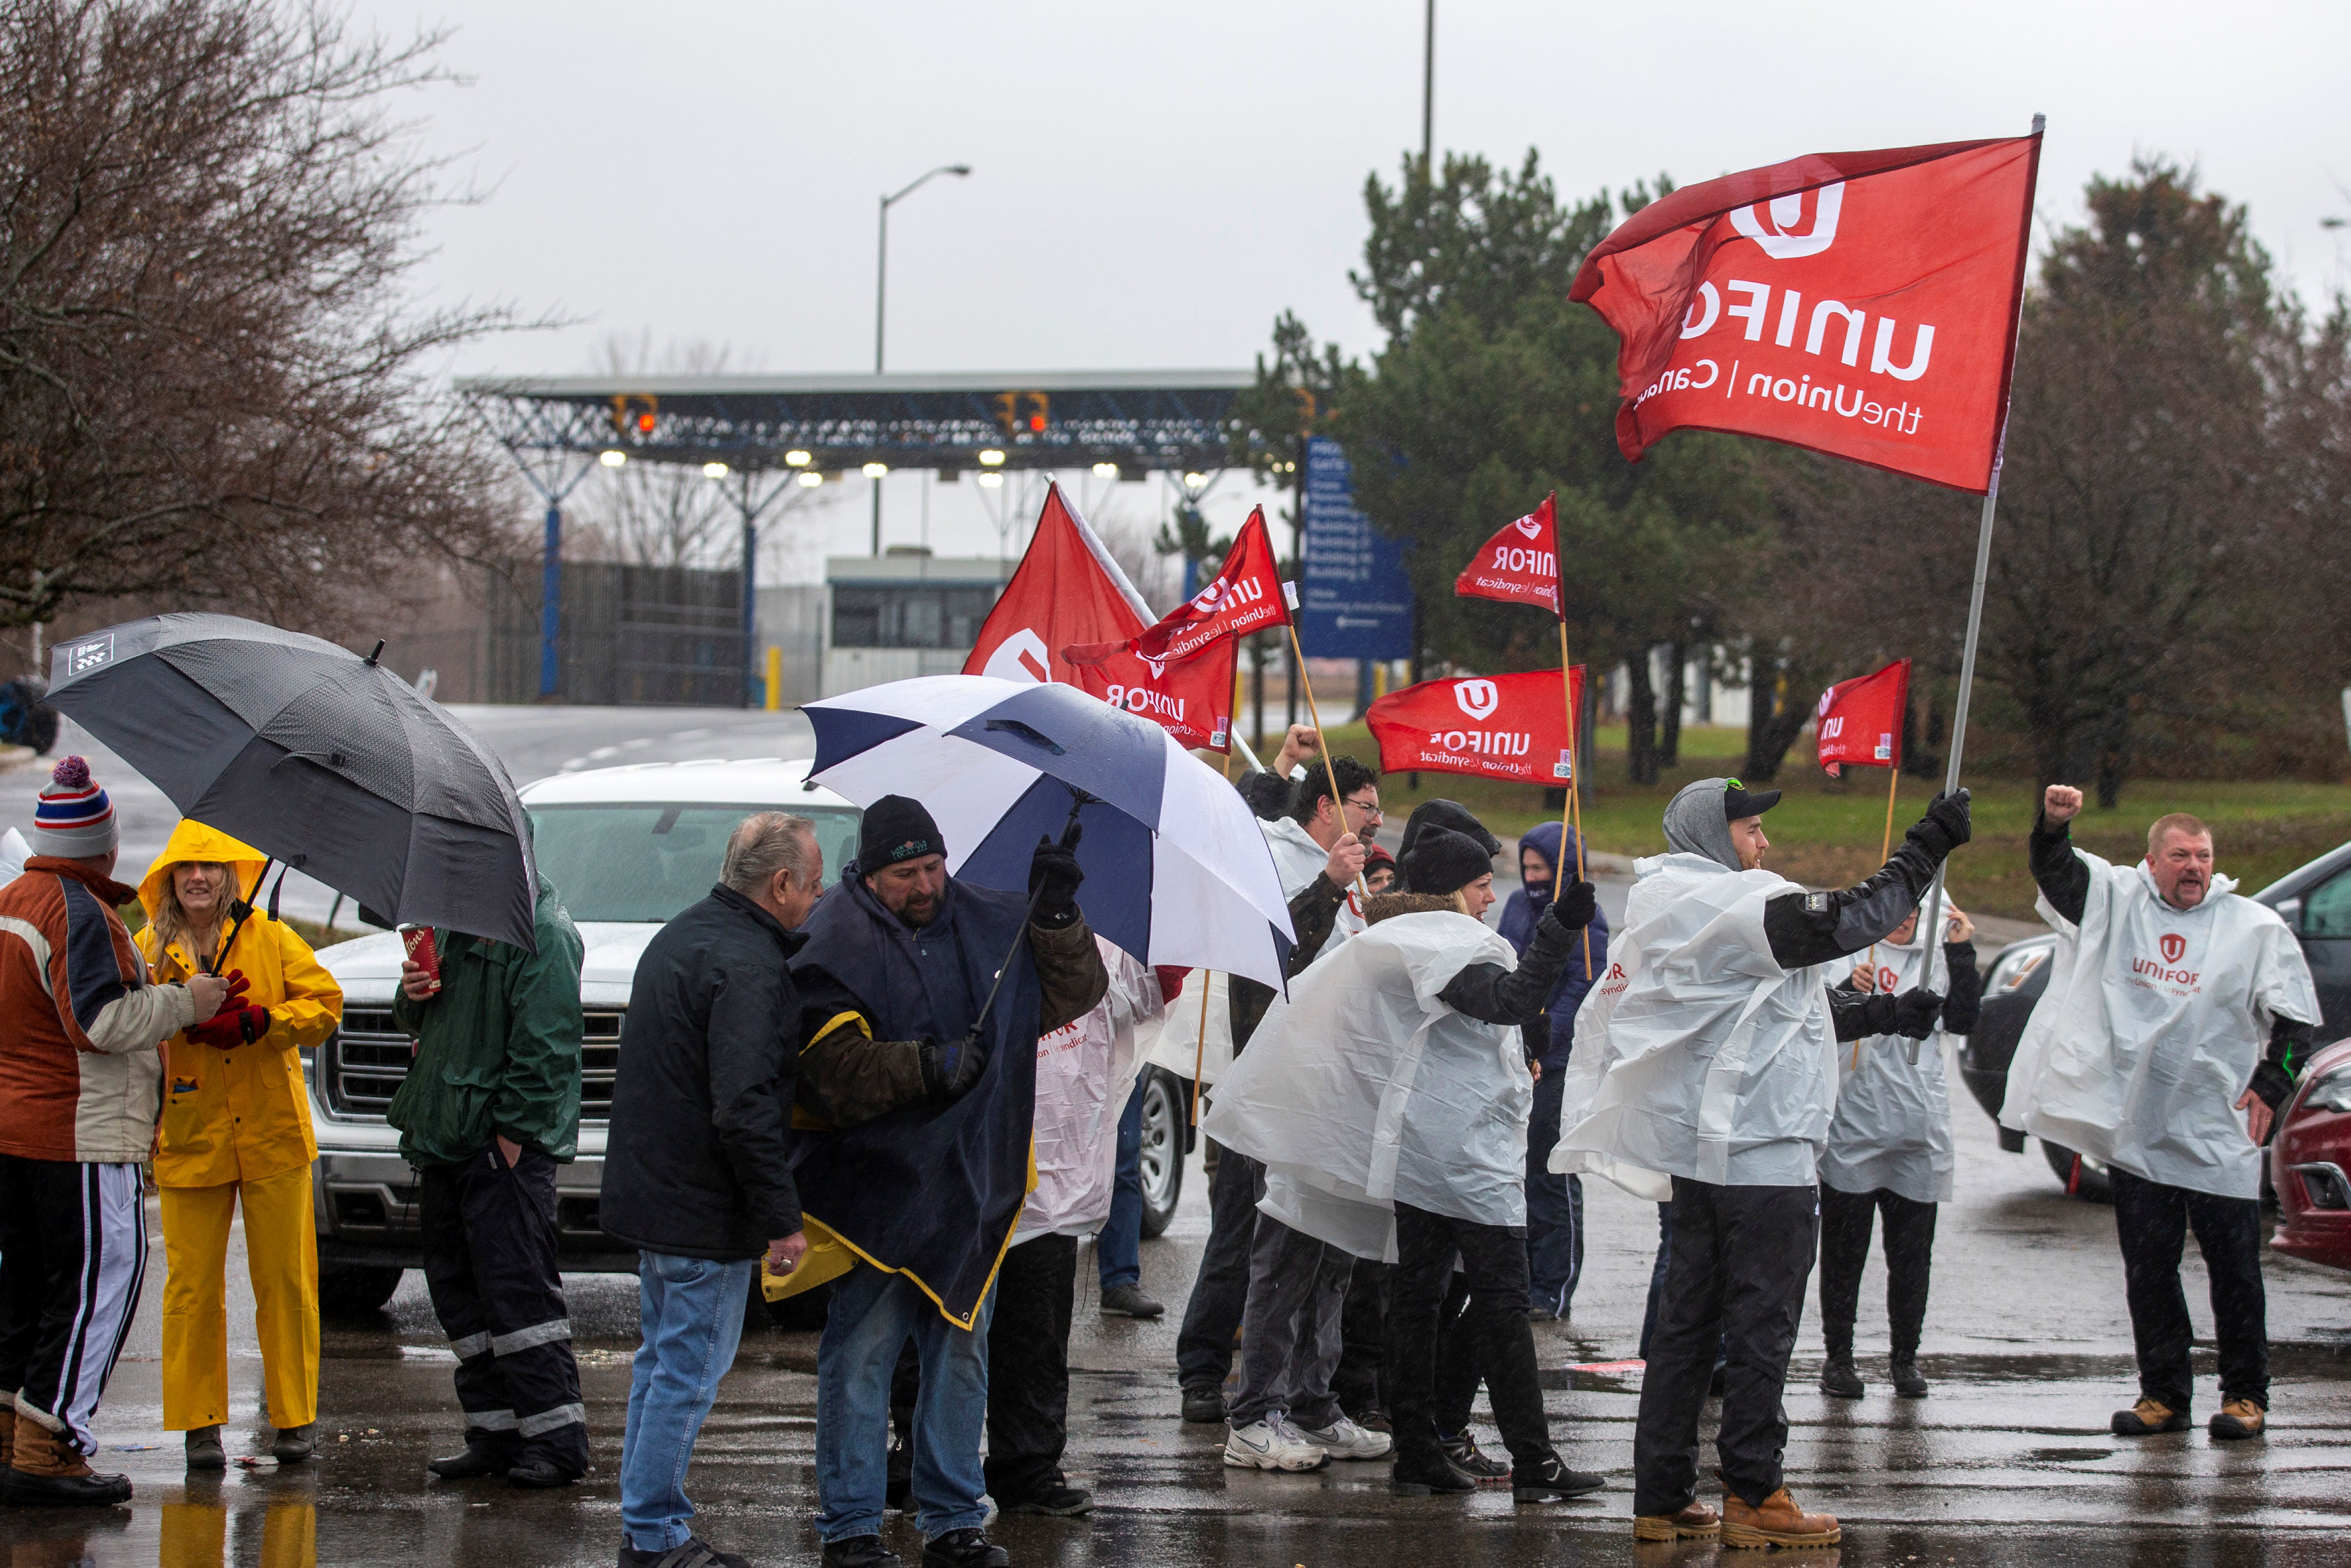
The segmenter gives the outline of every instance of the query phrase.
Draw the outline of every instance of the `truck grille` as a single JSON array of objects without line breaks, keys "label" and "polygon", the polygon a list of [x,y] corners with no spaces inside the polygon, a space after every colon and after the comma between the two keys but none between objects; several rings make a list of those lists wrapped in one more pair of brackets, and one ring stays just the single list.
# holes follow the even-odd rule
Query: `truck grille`
[{"label": "truck grille", "polygon": [[[350,1006],[320,1054],[319,1075],[329,1107],[338,1116],[356,1119],[381,1120],[413,1064],[411,1039],[394,1026],[389,1007]],[[582,1122],[601,1126],[609,1118],[625,1009],[601,1008],[583,1011]]]}]

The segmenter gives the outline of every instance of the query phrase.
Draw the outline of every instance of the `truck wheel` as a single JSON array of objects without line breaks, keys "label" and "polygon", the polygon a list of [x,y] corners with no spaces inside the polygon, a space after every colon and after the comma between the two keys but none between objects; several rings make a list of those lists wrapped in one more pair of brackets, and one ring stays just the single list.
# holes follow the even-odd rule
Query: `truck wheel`
[{"label": "truck wheel", "polygon": [[1142,1201],[1140,1233],[1145,1240],[1160,1236],[1173,1220],[1180,1197],[1186,1148],[1186,1103],[1183,1082],[1163,1069],[1154,1067],[1146,1071],[1141,1117],[1140,1183]]},{"label": "truck wheel", "polygon": [[380,1312],[398,1290],[403,1272],[400,1267],[363,1265],[338,1265],[320,1268],[319,1296],[322,1312],[329,1314],[360,1315]]},{"label": "truck wheel", "polygon": [[2041,1146],[2052,1170],[2071,1195],[2091,1202],[2110,1203],[2114,1201],[2113,1189],[2106,1166],[2099,1161],[2043,1139]]}]

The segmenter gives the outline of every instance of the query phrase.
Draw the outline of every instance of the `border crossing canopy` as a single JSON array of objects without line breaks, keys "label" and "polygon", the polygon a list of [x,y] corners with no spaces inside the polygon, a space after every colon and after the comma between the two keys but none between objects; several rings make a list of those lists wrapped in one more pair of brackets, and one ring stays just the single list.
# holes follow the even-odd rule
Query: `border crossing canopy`
[{"label": "border crossing canopy", "polygon": [[[743,645],[750,658],[758,521],[798,474],[809,483],[861,472],[868,465],[933,470],[952,480],[965,472],[1117,467],[1120,478],[1140,479],[1152,471],[1192,474],[1224,468],[1234,401],[1256,376],[1245,370],[904,373],[770,377],[475,377],[457,379],[455,389],[477,409],[547,504],[542,569],[540,696],[555,697],[560,668],[561,501],[599,462],[686,464],[730,482],[730,496],[743,515]],[[875,550],[879,554],[880,509],[876,489]]]},{"label": "border crossing canopy", "polygon": [[[734,469],[855,470],[869,462],[952,471],[984,467],[1062,469],[1110,462],[1144,471],[1200,472],[1226,465],[1228,423],[1236,394],[1254,382],[1253,371],[1246,370],[1041,372],[692,378],[467,378],[455,382],[457,391],[485,408],[496,436],[521,459],[621,451],[631,460],[696,464],[723,461]],[[981,458],[1000,452],[1000,465]]]}]

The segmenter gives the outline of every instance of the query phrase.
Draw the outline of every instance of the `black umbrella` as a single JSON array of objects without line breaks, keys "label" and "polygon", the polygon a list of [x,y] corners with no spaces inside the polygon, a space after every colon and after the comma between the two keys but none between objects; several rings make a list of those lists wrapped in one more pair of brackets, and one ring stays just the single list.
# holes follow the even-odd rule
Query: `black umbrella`
[{"label": "black umbrella", "polygon": [[90,731],[192,817],[235,836],[395,920],[444,927],[536,950],[533,916],[536,874],[528,819],[502,764],[461,725],[378,662],[319,639],[222,614],[169,614],[124,624],[56,646],[48,701]]}]

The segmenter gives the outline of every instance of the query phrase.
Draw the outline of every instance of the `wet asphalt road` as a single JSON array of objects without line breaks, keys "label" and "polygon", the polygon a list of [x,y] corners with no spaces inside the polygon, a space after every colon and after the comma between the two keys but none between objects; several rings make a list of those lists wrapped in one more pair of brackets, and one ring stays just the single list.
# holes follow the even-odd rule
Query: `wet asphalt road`
[{"label": "wet asphalt road", "polygon": [[[1960,1192],[1943,1216],[1923,1365],[1936,1385],[1929,1400],[1828,1401],[1811,1386],[1820,1360],[1816,1303],[1810,1304],[1789,1395],[1791,1480],[1801,1501],[1844,1516],[1847,1544],[1803,1557],[1863,1564],[2340,1564],[2351,1559],[2351,1277],[2275,1258],[2267,1265],[2275,1382],[2273,1435],[2253,1444],[2216,1445],[2199,1431],[2128,1444],[2107,1436],[2105,1416],[2132,1397],[2128,1340],[2109,1210],[2064,1197],[2037,1154],[2001,1154],[1982,1115],[1960,1106]],[[1155,1324],[1100,1317],[1089,1252],[1081,1253],[1069,1469],[1101,1501],[1091,1520],[1003,1519],[994,1531],[1020,1563],[1327,1565],[1696,1563],[1712,1547],[1635,1547],[1629,1537],[1629,1457],[1639,1370],[1576,1371],[1633,1355],[1656,1230],[1652,1208],[1603,1185],[1587,1187],[1590,1262],[1570,1323],[1537,1329],[1554,1437],[1570,1462],[1610,1474],[1608,1490],[1559,1509],[1514,1509],[1506,1496],[1404,1501],[1388,1497],[1382,1465],[1355,1463],[1301,1477],[1224,1469],[1219,1429],[1180,1423],[1172,1366],[1176,1323],[1206,1229],[1196,1156],[1175,1227],[1144,1247],[1144,1284],[1175,1310]],[[188,1482],[159,1417],[157,1251],[141,1314],[101,1414],[102,1463],[134,1476],[133,1505],[93,1518],[0,1513],[0,1563],[334,1564],[584,1564],[613,1562],[619,1539],[615,1469],[636,1330],[632,1279],[571,1275],[567,1283],[595,1447],[596,1474],[564,1494],[515,1493],[501,1484],[429,1481],[423,1461],[456,1445],[450,1356],[413,1272],[385,1314],[328,1324],[322,1382],[324,1458],[304,1469],[233,1469],[225,1480]],[[761,1563],[813,1563],[813,1334],[752,1330],[704,1434],[689,1485],[712,1538]],[[1882,1274],[1873,1262],[1860,1327],[1865,1377],[1883,1376]],[[255,1410],[260,1365],[246,1348],[231,1363],[237,1408]],[[233,1345],[250,1346],[250,1301],[232,1259]],[[920,1550],[911,1521],[891,1515],[886,1539],[912,1559]],[[232,1453],[266,1446],[259,1422],[228,1432]],[[2209,1328],[2200,1266],[2186,1270],[2199,1328]],[[2212,1408],[2209,1345],[2199,1351],[2199,1418]]]}]

